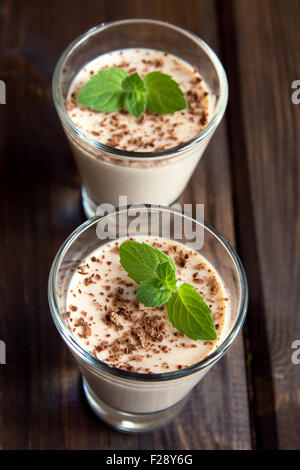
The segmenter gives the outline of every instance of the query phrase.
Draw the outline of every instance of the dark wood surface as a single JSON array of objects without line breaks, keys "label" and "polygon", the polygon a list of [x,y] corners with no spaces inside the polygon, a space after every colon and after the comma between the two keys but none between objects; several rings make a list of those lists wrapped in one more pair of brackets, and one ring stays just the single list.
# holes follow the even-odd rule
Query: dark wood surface
[{"label": "dark wood surface", "polygon": [[[300,257],[299,177],[300,167],[300,106],[291,103],[291,83],[300,77],[300,2],[296,0],[134,0],[13,1],[2,0],[0,4],[0,79],[5,81],[7,89],[7,105],[0,105],[0,165],[1,170],[0,211],[0,337],[7,345],[7,365],[0,365],[0,449],[300,449],[300,367],[291,363],[292,342],[300,337],[299,301]],[[220,56],[229,77],[230,93],[228,110],[184,194],[184,202],[205,203],[206,218],[236,246],[247,271],[250,293],[248,317],[243,333],[230,351],[197,386],[184,410],[172,424],[161,430],[137,436],[125,435],[112,430],[96,418],[89,409],[83,396],[78,371],[50,318],[46,291],[49,268],[57,249],[69,233],[84,220],[81,208],[79,177],[68,145],[53,106],[50,88],[51,77],[56,61],[67,44],[83,31],[100,22],[131,17],[146,17],[166,20],[188,29],[202,37]]]}]

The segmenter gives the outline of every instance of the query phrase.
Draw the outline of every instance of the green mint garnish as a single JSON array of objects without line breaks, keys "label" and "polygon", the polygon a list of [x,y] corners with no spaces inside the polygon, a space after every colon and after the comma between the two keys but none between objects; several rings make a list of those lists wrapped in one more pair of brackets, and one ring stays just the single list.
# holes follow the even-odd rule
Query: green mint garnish
[{"label": "green mint garnish", "polygon": [[122,69],[113,67],[102,71],[91,77],[89,81],[84,85],[78,98],[79,103],[94,110],[105,112],[111,112],[125,109],[138,119],[147,108],[151,113],[166,114],[172,113],[186,108],[187,104],[183,93],[179,85],[171,76],[158,71],[151,72],[146,75],[144,79],[136,72],[130,75]]},{"label": "green mint garnish", "polygon": [[170,299],[171,292],[175,290],[177,286],[176,269],[172,259],[170,257],[168,261],[164,261],[164,256],[168,257],[163,253],[156,249],[153,249],[149,244],[148,246],[157,253],[162,253],[163,256],[154,273],[154,277],[147,278],[141,282],[137,290],[137,300],[145,305],[153,308],[155,307],[159,307]]},{"label": "green mint garnish", "polygon": [[147,89],[145,85],[144,80],[140,77],[138,73],[133,73],[135,74],[130,75],[123,80],[122,85],[125,92],[125,99],[124,106],[131,114],[137,118],[145,111],[146,107],[147,93]]},{"label": "green mint garnish", "polygon": [[148,90],[147,105],[148,110],[153,113],[163,114],[172,113],[186,108],[186,102],[182,91],[179,85],[171,76],[158,71],[154,72],[151,72],[145,76],[144,80]]},{"label": "green mint garnish", "polygon": [[128,276],[139,284],[137,291],[137,300],[146,306],[154,308],[166,304],[169,320],[174,327],[183,334],[194,340],[216,340],[217,336],[209,307],[201,296],[192,285],[184,283],[178,286],[178,282],[176,276],[176,268],[173,259],[158,249],[147,244],[129,240],[120,245],[120,261]]},{"label": "green mint garnish", "polygon": [[105,112],[111,112],[120,110],[124,105],[124,97],[125,99],[124,91],[122,84],[124,80],[128,75],[124,70],[117,68],[111,68],[106,70],[103,70],[91,77],[89,81],[83,87],[78,99],[79,103],[89,107],[94,110]]},{"label": "green mint garnish", "polygon": [[163,282],[156,278],[151,278],[141,282],[137,290],[137,300],[145,305],[145,306],[154,308],[159,307],[166,302],[167,302],[170,297],[171,293],[170,289],[167,288]]},{"label": "green mint garnish", "polygon": [[201,296],[191,285],[184,283],[179,286],[179,288],[172,295],[167,304],[167,308],[169,319],[172,325],[183,334],[194,340],[213,340],[217,339],[216,331],[211,316],[210,309]]},{"label": "green mint garnish", "polygon": [[[157,276],[164,284],[170,291],[174,291],[177,287],[176,270],[175,265],[168,261],[162,263],[158,265],[156,270]],[[170,260],[172,260],[173,261],[171,257]]]},{"label": "green mint garnish", "polygon": [[[156,270],[158,265],[162,263],[169,262],[169,257],[159,250],[152,247],[145,243],[140,243],[130,240],[123,243],[120,247],[120,261],[122,266],[128,274],[130,278],[137,282],[138,284],[147,279],[157,277]],[[174,262],[173,265],[175,270]]]}]

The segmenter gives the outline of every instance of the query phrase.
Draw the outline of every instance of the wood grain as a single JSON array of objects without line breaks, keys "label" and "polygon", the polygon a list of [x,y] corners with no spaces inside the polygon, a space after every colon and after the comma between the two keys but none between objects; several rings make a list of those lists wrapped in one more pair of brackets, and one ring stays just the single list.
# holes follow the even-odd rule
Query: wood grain
[{"label": "wood grain", "polygon": [[[299,43],[299,1],[260,0],[243,1],[225,0],[154,0],[150,2],[135,0],[80,0],[70,1],[2,0],[0,7],[0,77],[7,85],[7,105],[0,105],[0,171],[3,176],[0,188],[0,294],[0,338],[7,343],[7,364],[0,367],[0,449],[216,449],[299,448],[299,368],[291,363],[291,342],[300,338],[298,307],[299,251],[299,132],[300,108],[290,102],[291,82],[300,77],[298,54]],[[164,429],[138,436],[122,434],[110,429],[93,415],[84,398],[77,368],[52,324],[46,294],[49,268],[57,249],[69,233],[84,220],[80,198],[80,179],[64,134],[53,107],[50,89],[51,78],[56,61],[66,45],[79,34],[98,23],[131,17],[146,17],[166,20],[188,29],[202,37],[218,53],[226,68],[230,83],[230,102],[227,116],[220,125],[183,196],[184,202],[205,204],[206,219],[235,244],[244,262],[249,279],[251,299],[245,334],[195,389],[188,404],[175,421]]]},{"label": "wood grain", "polygon": [[297,54],[299,50],[300,36],[298,21],[300,10],[300,2],[266,1],[244,2],[219,2],[224,61],[231,83],[231,98],[228,112],[230,145],[234,188],[234,206],[238,249],[246,266],[251,295],[246,330],[246,339],[249,369],[249,382],[255,446],[264,449],[276,448],[293,449],[299,447],[299,370],[291,361],[291,343],[300,337],[300,320],[297,314],[300,297],[298,288],[300,244],[299,189],[299,145],[300,107],[291,103],[291,84],[300,74],[300,64]]}]

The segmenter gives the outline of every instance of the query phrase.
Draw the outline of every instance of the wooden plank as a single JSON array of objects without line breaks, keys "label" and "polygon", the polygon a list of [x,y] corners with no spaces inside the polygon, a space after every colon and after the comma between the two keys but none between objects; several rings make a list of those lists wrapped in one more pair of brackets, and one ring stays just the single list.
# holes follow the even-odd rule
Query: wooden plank
[{"label": "wooden plank", "polygon": [[[47,303],[46,291],[48,272],[54,255],[62,241],[83,219],[80,203],[78,175],[67,143],[52,104],[49,85],[55,63],[63,49],[74,37],[96,23],[129,17],[148,17],[164,19],[194,31],[218,50],[219,42],[214,2],[191,0],[187,2],[172,0],[145,2],[125,1],[90,1],[87,9],[85,1],[70,1],[50,2],[30,1],[23,3],[6,0],[1,8],[1,27],[0,78],[6,80],[8,92],[7,105],[0,107],[1,139],[1,174],[7,175],[0,189],[2,223],[0,227],[0,245],[2,265],[0,284],[2,298],[0,318],[0,337],[7,341],[8,364],[0,369],[2,413],[0,417],[0,447],[14,449],[123,449],[153,449],[250,448],[251,444],[242,338],[194,391],[190,401],[181,415],[167,428],[140,436],[123,435],[109,428],[95,417],[86,404],[81,388],[78,371],[51,321]],[[225,122],[219,129],[184,196],[185,202],[205,203],[207,219],[234,243],[234,236],[229,155]]]},{"label": "wooden plank", "polygon": [[300,418],[299,395],[299,368],[291,362],[291,346],[293,341],[300,338],[299,301],[300,247],[299,186],[300,106],[291,103],[291,83],[300,77],[299,49],[300,39],[299,21],[300,11],[300,1],[254,0],[247,1],[219,2],[221,32],[223,40],[223,57],[228,70],[231,84],[231,97],[229,109],[230,146],[233,165],[234,205],[238,248],[246,265],[251,296],[246,330],[249,359],[249,370],[252,419],[255,427],[255,447],[266,449],[275,448],[294,449],[299,448],[299,428]]}]

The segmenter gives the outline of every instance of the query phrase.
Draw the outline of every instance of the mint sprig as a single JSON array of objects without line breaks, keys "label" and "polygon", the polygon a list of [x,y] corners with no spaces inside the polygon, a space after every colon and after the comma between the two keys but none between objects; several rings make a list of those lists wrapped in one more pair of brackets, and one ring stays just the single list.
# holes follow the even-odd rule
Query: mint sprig
[{"label": "mint sprig", "polygon": [[78,103],[97,111],[108,112],[118,111],[124,108],[138,119],[147,108],[151,113],[166,114],[171,114],[175,112],[186,108],[187,104],[183,93],[179,85],[171,76],[158,71],[151,72],[146,75],[144,79],[136,72],[130,75],[125,71],[116,67],[111,67],[98,73],[90,78],[88,82],[84,85],[78,97]]},{"label": "mint sprig", "polygon": [[147,244],[129,240],[120,244],[120,261],[128,276],[139,284],[137,291],[137,300],[146,306],[154,308],[166,304],[168,314],[171,324],[179,331],[183,334],[194,340],[216,340],[217,336],[209,307],[201,296],[192,285],[185,283],[178,286],[178,282],[176,276],[176,268],[173,259],[161,251]]}]

